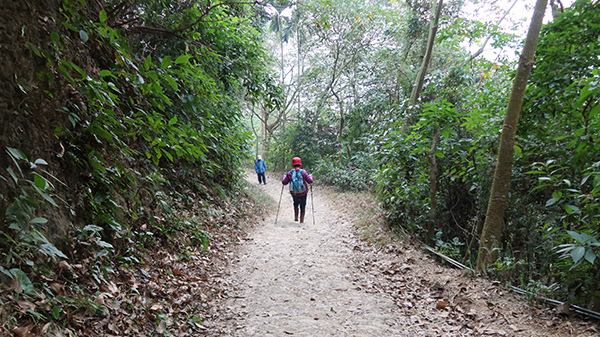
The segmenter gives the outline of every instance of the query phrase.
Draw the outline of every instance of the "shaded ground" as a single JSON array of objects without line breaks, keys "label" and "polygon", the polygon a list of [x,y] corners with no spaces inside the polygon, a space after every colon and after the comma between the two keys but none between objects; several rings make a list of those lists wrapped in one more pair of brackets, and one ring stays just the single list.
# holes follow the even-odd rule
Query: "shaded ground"
[{"label": "shaded ground", "polygon": [[[273,208],[267,211],[264,219],[252,228],[239,246],[233,262],[223,270],[221,299],[213,303],[211,317],[204,322],[206,335],[217,336],[519,336],[598,336],[598,326],[575,318],[559,317],[552,309],[528,304],[525,299],[504,289],[498,283],[468,275],[461,271],[444,266],[411,244],[388,238],[392,235],[379,225],[380,220],[375,203],[364,195],[341,195],[319,185],[314,188],[314,203],[308,198],[306,224],[294,222],[290,194],[284,189],[278,218],[275,224],[277,204],[281,194],[281,174],[269,173],[266,185],[257,186],[272,198]],[[248,180],[254,185],[259,185],[252,172]],[[314,226],[312,208],[314,204]]]}]

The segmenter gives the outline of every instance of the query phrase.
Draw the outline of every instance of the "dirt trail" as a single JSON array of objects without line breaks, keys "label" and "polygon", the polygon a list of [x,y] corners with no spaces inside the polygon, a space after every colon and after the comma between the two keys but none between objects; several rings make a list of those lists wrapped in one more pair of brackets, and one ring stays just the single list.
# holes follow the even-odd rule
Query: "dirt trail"
[{"label": "dirt trail", "polygon": [[[554,319],[550,313],[543,319],[519,299],[484,280],[473,279],[459,271],[441,266],[416,250],[382,249],[373,247],[355,237],[353,226],[354,214],[337,195],[326,189],[316,186],[313,192],[314,202],[314,226],[311,199],[309,194],[305,224],[294,223],[291,196],[284,188],[278,220],[275,225],[276,210],[269,213],[249,234],[224,278],[228,280],[227,298],[214,313],[213,319],[205,322],[209,334],[223,336],[510,336],[598,336],[596,328],[586,323],[573,323]],[[267,184],[258,186],[277,203],[281,194],[281,174],[268,173]],[[250,172],[248,182],[258,185],[254,174]],[[446,307],[435,307],[439,302],[446,303]]]}]

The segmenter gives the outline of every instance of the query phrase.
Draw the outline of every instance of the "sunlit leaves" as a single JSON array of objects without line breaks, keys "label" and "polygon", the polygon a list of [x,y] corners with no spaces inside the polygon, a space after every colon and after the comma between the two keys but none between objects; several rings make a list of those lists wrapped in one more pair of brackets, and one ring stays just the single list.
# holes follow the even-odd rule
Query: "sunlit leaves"
[{"label": "sunlit leaves", "polygon": [[[536,54],[536,65],[532,72],[531,81],[534,85],[528,91],[535,101],[529,108],[538,114],[550,111],[564,111],[568,117],[564,122],[568,124],[578,119],[583,107],[580,103],[577,109],[572,109],[573,105],[577,99],[586,96],[589,91],[583,89],[580,81],[585,81],[592,76],[592,72],[600,66],[600,62],[597,57],[600,52],[600,46],[597,37],[600,33],[600,28],[596,23],[600,17],[600,4],[587,1],[578,1],[572,8],[568,9],[543,29]],[[556,71],[556,64],[561,64],[561,72]]]},{"label": "sunlit leaves", "polygon": [[99,14],[99,19],[101,23],[105,23],[107,19],[107,15],[105,10],[101,10]]},{"label": "sunlit leaves", "polygon": [[161,62],[161,68],[164,69],[168,69],[172,64],[172,60],[171,56],[168,56],[168,55],[164,57]]},{"label": "sunlit leaves", "polygon": [[192,56],[188,54],[183,54],[185,55],[181,55],[175,60],[175,64],[184,64],[189,63],[189,61],[192,57]]}]

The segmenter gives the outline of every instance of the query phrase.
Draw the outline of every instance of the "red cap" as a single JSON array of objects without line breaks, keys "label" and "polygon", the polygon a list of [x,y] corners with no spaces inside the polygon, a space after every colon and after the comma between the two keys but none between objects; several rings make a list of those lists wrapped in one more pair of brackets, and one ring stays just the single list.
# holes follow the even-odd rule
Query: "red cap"
[{"label": "red cap", "polygon": [[301,160],[301,158],[299,157],[294,157],[292,160],[292,166],[302,165]]}]

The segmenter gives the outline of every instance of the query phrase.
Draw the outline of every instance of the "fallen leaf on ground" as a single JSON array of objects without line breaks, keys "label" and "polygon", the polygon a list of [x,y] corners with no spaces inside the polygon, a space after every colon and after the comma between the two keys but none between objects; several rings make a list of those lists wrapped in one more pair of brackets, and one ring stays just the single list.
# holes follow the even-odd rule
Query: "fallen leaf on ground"
[{"label": "fallen leaf on ground", "polygon": [[18,300],[17,302],[20,307],[25,310],[28,310],[35,311],[36,306],[34,304],[27,301],[22,300]]},{"label": "fallen leaf on ground", "polygon": [[449,303],[445,301],[438,301],[436,305],[436,309],[441,310],[439,309],[443,309],[449,306]]},{"label": "fallen leaf on ground", "polygon": [[39,334],[39,330],[34,324],[30,324],[30,325],[23,327],[16,327],[12,329],[12,331],[16,336],[17,337],[34,337]]}]

